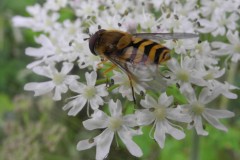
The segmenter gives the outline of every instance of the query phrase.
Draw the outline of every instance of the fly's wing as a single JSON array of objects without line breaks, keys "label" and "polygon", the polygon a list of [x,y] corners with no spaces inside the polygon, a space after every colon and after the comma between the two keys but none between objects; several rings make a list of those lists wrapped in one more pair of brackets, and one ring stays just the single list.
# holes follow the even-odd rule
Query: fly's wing
[{"label": "fly's wing", "polygon": [[130,77],[133,80],[147,89],[151,89],[157,91],[165,89],[166,83],[164,79],[165,79],[161,74],[159,71],[158,65],[153,63],[145,64],[147,57],[145,54],[137,53],[139,54],[133,55],[131,54],[133,54],[129,48],[126,48],[126,52],[123,53],[126,57],[130,57],[127,55],[129,54],[136,58],[132,59],[130,58],[126,58],[123,56],[118,56],[118,54],[110,54],[107,58],[114,64]]},{"label": "fly's wing", "polygon": [[196,38],[200,37],[196,34],[192,33],[136,33],[132,35],[138,37],[145,39],[151,39],[156,41],[163,40],[179,39],[187,39],[192,38]]}]

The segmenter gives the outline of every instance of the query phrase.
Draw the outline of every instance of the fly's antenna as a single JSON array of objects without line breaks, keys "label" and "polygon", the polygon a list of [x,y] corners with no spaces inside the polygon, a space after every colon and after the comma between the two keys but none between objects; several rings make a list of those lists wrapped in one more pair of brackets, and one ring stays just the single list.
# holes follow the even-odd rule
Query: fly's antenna
[{"label": "fly's antenna", "polygon": [[74,42],[74,40],[72,40],[69,42],[69,46],[72,46]]},{"label": "fly's antenna", "polygon": [[92,35],[89,31],[89,28],[87,28],[86,33],[90,36],[87,38],[85,38],[82,40],[86,41],[90,39]]},{"label": "fly's antenna", "polygon": [[82,39],[85,41],[89,40],[91,36],[87,38]]},{"label": "fly's antenna", "polygon": [[85,41],[90,39],[92,35],[93,34],[88,33],[89,37],[87,38],[82,39]]}]

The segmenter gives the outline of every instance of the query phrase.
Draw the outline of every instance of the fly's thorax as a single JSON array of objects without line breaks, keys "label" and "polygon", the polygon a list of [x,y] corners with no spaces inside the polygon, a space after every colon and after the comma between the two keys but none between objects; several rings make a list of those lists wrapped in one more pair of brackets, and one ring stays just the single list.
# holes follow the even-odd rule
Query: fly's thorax
[{"label": "fly's thorax", "polygon": [[119,51],[124,49],[126,47],[131,43],[131,35],[126,32],[122,32],[114,30],[108,30],[104,32],[103,32],[99,38],[97,42],[96,44],[95,42],[95,52],[96,52],[100,55],[107,55],[105,56],[111,55],[109,54],[119,53]]}]

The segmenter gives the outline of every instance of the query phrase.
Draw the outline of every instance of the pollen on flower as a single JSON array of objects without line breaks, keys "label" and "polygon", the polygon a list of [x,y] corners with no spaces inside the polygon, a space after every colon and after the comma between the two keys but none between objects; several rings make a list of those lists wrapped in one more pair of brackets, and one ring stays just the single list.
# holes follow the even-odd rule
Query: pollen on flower
[{"label": "pollen on flower", "polygon": [[84,94],[83,94],[86,99],[90,99],[94,97],[96,93],[96,91],[95,87],[91,86],[87,86],[84,90]]},{"label": "pollen on flower", "polygon": [[184,82],[188,82],[189,80],[189,72],[188,71],[184,69],[180,69],[177,73],[177,75],[178,79],[179,79]]},{"label": "pollen on flower", "polygon": [[94,143],[94,139],[92,138],[87,141],[90,143]]},{"label": "pollen on flower", "polygon": [[204,110],[205,106],[204,108],[204,105],[198,102],[196,102],[193,104],[192,105],[193,109],[192,107],[192,112],[196,115],[201,115]]},{"label": "pollen on flower", "polygon": [[222,19],[220,22],[221,25],[223,26],[227,24],[227,23],[226,19]]},{"label": "pollen on flower", "polygon": [[154,109],[156,110],[154,112],[155,116],[158,120],[162,120],[165,119],[166,115],[166,108],[164,107],[158,107]]},{"label": "pollen on flower", "polygon": [[113,131],[117,131],[122,125],[123,122],[121,118],[119,117],[112,117],[109,119],[108,128]]},{"label": "pollen on flower", "polygon": [[55,74],[53,78],[53,82],[57,85],[58,85],[62,84],[65,78],[65,76],[59,73],[57,74]]},{"label": "pollen on flower", "polygon": [[205,81],[206,80],[210,80],[214,79],[213,73],[210,72],[204,76]]},{"label": "pollen on flower", "polygon": [[84,48],[83,44],[75,42],[74,41],[74,45],[73,46],[76,51],[83,50]]},{"label": "pollen on flower", "polygon": [[240,53],[240,44],[236,44],[238,45],[235,45],[234,50],[239,53]]}]

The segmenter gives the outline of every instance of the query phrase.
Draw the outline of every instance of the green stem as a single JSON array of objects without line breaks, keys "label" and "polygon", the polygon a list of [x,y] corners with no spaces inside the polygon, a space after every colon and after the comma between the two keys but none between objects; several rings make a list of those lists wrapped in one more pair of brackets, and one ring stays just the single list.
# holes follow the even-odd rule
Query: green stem
[{"label": "green stem", "polygon": [[98,85],[106,83],[108,80],[107,78],[102,78],[104,79],[100,79],[96,81],[96,85]]},{"label": "green stem", "polygon": [[120,86],[118,85],[114,85],[110,86],[107,90],[109,91],[107,92],[110,92],[116,88]]},{"label": "green stem", "polygon": [[[229,73],[228,71],[228,76],[226,81],[231,84],[235,83],[234,82],[234,78],[235,78],[238,66],[238,63],[236,63],[232,62],[230,66]],[[229,99],[224,97],[223,95],[220,101],[220,109],[226,109],[229,101]]]},{"label": "green stem", "polygon": [[199,152],[200,138],[197,134],[195,130],[193,130],[192,135],[192,147],[190,160],[199,160]]}]

